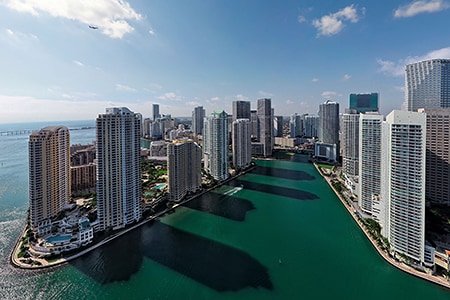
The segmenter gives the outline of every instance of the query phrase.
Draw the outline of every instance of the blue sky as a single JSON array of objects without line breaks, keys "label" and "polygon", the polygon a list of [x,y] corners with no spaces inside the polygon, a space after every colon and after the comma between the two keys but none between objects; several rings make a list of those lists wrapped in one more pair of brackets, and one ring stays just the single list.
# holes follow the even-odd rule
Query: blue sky
[{"label": "blue sky", "polygon": [[[450,58],[450,0],[396,1],[329,1],[191,0],[187,1],[159,0],[138,1],[106,0],[85,1],[77,0],[0,0],[0,123],[31,121],[94,119],[109,106],[126,106],[146,117],[151,116],[153,103],[160,103],[160,112],[177,116],[190,116],[194,106],[203,105],[208,113],[216,109],[224,109],[230,113],[232,100],[250,100],[254,109],[257,98],[270,97],[276,114],[287,116],[295,112],[316,114],[320,103],[328,99],[340,102],[341,112],[348,106],[349,93],[380,92],[380,112],[387,115],[392,109],[400,109],[404,98],[404,64],[431,58]],[[92,30],[89,25],[99,27]]]}]

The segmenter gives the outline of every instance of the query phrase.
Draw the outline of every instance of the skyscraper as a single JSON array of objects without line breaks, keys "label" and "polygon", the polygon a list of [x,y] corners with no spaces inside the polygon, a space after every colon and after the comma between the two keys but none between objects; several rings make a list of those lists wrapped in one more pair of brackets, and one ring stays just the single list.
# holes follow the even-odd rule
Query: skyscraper
[{"label": "skyscraper", "polygon": [[257,110],[251,110],[250,114],[251,126],[251,133],[252,139],[259,140],[259,122],[257,112]]},{"label": "skyscraper", "polygon": [[227,179],[229,175],[228,164],[228,114],[224,111],[215,111],[210,114],[212,115],[205,118],[203,135],[204,141],[204,167],[211,175],[215,179],[221,181]]},{"label": "skyscraper", "polygon": [[388,207],[388,241],[395,252],[402,254],[418,262],[424,262],[425,242],[425,169],[426,147],[426,117],[424,113],[394,110],[386,118],[383,141],[386,149],[385,161],[387,173],[386,187],[382,187],[386,194]]},{"label": "skyscraper", "polygon": [[159,108],[159,104],[154,104],[152,105],[153,109],[153,121],[156,121],[160,116]]},{"label": "skyscraper", "polygon": [[192,131],[195,136],[204,134],[203,133],[204,121],[205,113],[205,109],[201,106],[197,106],[199,107],[195,107],[193,112],[192,113]]},{"label": "skyscraper", "polygon": [[98,178],[97,185],[97,212],[100,225],[100,230],[104,230],[108,228],[115,229],[120,228],[137,221],[141,218],[142,212],[141,198],[142,194],[141,177],[140,150],[140,128],[139,115],[130,111],[128,108],[122,107],[120,108],[107,108],[105,114],[100,114],[96,120],[97,138],[97,174]]},{"label": "skyscraper", "polygon": [[301,117],[299,114],[295,113],[290,116],[289,129],[290,127],[290,137],[293,138],[304,135],[303,134],[302,132],[303,130],[303,129]]},{"label": "skyscraper", "polygon": [[283,135],[283,116],[274,116],[273,125],[274,123],[274,134],[273,132],[274,137],[282,137]]},{"label": "skyscraper", "polygon": [[434,203],[450,206],[450,134],[450,108],[428,108],[424,109],[419,109],[419,112],[426,113],[427,124],[426,125],[426,147],[427,151],[426,156],[426,199]]},{"label": "skyscraper", "polygon": [[336,102],[327,101],[319,106],[319,140],[324,143],[329,144],[335,144],[336,148],[337,156],[339,156],[339,104]]},{"label": "skyscraper", "polygon": [[351,189],[353,193],[358,194],[359,189],[355,189],[359,180],[360,148],[359,141],[360,143],[360,119],[364,113],[378,113],[378,93],[372,93],[370,94],[350,94],[349,99],[349,107],[342,116],[342,122],[340,147],[342,151],[342,158],[343,174],[346,179],[346,185]]},{"label": "skyscraper", "polygon": [[379,204],[378,206],[374,205],[374,201],[381,201],[381,178],[382,144],[382,132],[383,116],[377,113],[359,114],[359,133],[358,137],[359,141],[358,145],[359,149],[358,170],[359,176],[358,185],[359,189],[358,194],[358,203],[360,208],[365,212],[370,214],[384,227],[385,221],[382,215],[383,211]]},{"label": "skyscraper", "polygon": [[368,94],[350,94],[349,99],[349,109],[357,110],[356,111],[357,113],[376,112],[380,111],[379,110],[379,106],[378,93],[372,93]]},{"label": "skyscraper", "polygon": [[250,101],[247,101],[237,100],[232,102],[232,121],[234,121],[238,119],[249,119],[250,121]]},{"label": "skyscraper", "polygon": [[346,177],[348,181],[348,185],[354,192],[353,186],[357,183],[357,179],[359,172],[359,124],[360,114],[353,110],[346,110],[346,113],[342,115],[342,138],[341,142],[342,150],[342,166],[343,172]]},{"label": "skyscraper", "polygon": [[404,109],[410,111],[416,111],[420,108],[443,108],[450,107],[450,59],[434,59],[410,64],[406,65],[405,88],[405,98]]},{"label": "skyscraper", "polygon": [[314,115],[306,115],[305,118],[305,126],[304,124],[305,136],[308,137],[318,137],[319,125],[319,117]]},{"label": "skyscraper", "polygon": [[319,106],[319,140],[325,143],[332,144],[339,144],[339,103],[327,101]]},{"label": "skyscraper", "polygon": [[273,127],[271,101],[271,99],[267,98],[257,99],[257,113],[259,124],[259,140],[263,146],[263,156],[268,157],[272,155],[273,147]]},{"label": "skyscraper", "polygon": [[168,190],[171,201],[180,201],[190,192],[195,192],[201,188],[201,156],[202,154],[200,146],[191,140],[176,140],[167,145],[168,181]]},{"label": "skyscraper", "polygon": [[32,133],[29,138],[29,186],[30,218],[31,228],[35,231],[43,234],[47,232],[44,227],[51,228],[45,225],[51,224],[51,218],[57,216],[69,202],[71,194],[70,167],[70,137],[68,129],[63,126],[48,126]]},{"label": "skyscraper", "polygon": [[249,119],[236,119],[232,124],[232,148],[233,164],[235,168],[244,168],[249,166],[251,162],[251,124]]}]

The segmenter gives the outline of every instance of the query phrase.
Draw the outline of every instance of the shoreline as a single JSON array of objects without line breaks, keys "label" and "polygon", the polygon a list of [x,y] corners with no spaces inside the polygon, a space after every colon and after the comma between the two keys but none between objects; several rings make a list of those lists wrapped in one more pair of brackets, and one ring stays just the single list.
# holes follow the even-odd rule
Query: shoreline
[{"label": "shoreline", "polygon": [[342,197],[335,189],[331,183],[331,179],[323,174],[322,173],[316,163],[313,164],[320,176],[324,179],[351,216],[356,223],[375,249],[381,258],[382,258],[391,265],[404,272],[419,278],[435,284],[445,288],[450,289],[450,282],[441,277],[434,276],[429,274],[418,271],[402,262],[398,262],[389,256],[386,252],[379,248],[375,240],[372,239],[372,238],[364,226],[358,218],[355,212],[352,211],[352,209]]},{"label": "shoreline", "polygon": [[193,200],[214,189],[251,171],[258,166],[254,164],[241,172],[224,180],[213,186],[204,190],[197,194],[193,195],[188,198],[176,203],[171,207],[148,217],[129,227],[116,232],[93,245],[70,256],[59,258],[52,262],[48,262],[45,258],[34,258],[34,260],[41,262],[42,265],[32,265],[21,262],[18,254],[20,251],[20,246],[21,239],[26,231],[26,224],[25,226],[16,240],[11,252],[10,251],[9,259],[10,263],[13,267],[25,270],[42,270],[61,267],[70,261],[78,258],[96,249],[121,236],[139,227],[157,219],[180,206]]}]

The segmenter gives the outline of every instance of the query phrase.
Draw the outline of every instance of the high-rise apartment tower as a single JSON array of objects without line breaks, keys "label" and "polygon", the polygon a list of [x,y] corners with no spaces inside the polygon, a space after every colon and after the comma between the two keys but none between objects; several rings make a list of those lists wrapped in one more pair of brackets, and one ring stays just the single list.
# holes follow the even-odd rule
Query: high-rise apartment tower
[{"label": "high-rise apartment tower", "polygon": [[141,218],[142,212],[141,198],[142,194],[141,175],[140,144],[140,126],[139,115],[124,107],[116,108],[107,108],[105,114],[100,114],[96,120],[97,140],[97,212],[100,223],[100,230],[120,228],[137,221]]},{"label": "high-rise apartment tower", "polygon": [[418,110],[426,114],[427,121],[426,130],[426,199],[431,202],[450,206],[450,121],[450,108],[427,108]]},{"label": "high-rise apartment tower", "polygon": [[259,140],[263,147],[263,156],[268,157],[272,155],[273,147],[273,121],[271,103],[271,99],[267,98],[257,99],[257,113],[259,124]]},{"label": "high-rise apartment tower", "polygon": [[192,113],[192,131],[195,136],[204,134],[203,133],[204,121],[205,113],[205,109],[201,106],[197,106],[199,107],[195,107],[193,112]]},{"label": "high-rise apartment tower", "polygon": [[418,262],[424,262],[425,254],[425,172],[426,150],[426,117],[424,113],[394,110],[386,118],[383,141],[387,155],[383,155],[387,173],[386,185],[382,189],[385,193],[388,206],[387,236],[390,244],[394,251],[404,255]]},{"label": "high-rise apartment tower", "polygon": [[433,59],[410,64],[406,65],[405,88],[405,98],[404,109],[410,111],[416,111],[420,108],[445,108],[450,107],[450,59]]},{"label": "high-rise apartment tower", "polygon": [[249,119],[236,119],[232,124],[232,148],[233,164],[235,168],[244,168],[249,166],[251,162],[251,124]]},{"label": "high-rise apartment tower", "polygon": [[168,186],[169,196],[171,200],[176,202],[180,201],[190,192],[195,192],[201,188],[201,160],[202,152],[200,146],[191,140],[174,140],[173,143],[167,144],[168,172]]},{"label": "high-rise apartment tower", "polygon": [[229,175],[228,164],[228,114],[224,111],[215,111],[209,116],[205,118],[204,125],[204,136],[203,134],[204,142],[203,154],[204,156],[204,167],[211,175],[215,179],[221,181],[227,179]]},{"label": "high-rise apartment tower", "polygon": [[69,201],[71,196],[70,163],[70,137],[68,129],[63,126],[48,126],[32,133],[29,138],[29,191],[30,213],[30,223],[33,230],[42,233],[42,228],[51,223],[50,219],[58,215]]},{"label": "high-rise apartment tower", "polygon": [[232,121],[234,121],[238,119],[249,119],[251,118],[250,113],[251,112],[250,105],[250,101],[247,101],[237,100],[232,102]]}]

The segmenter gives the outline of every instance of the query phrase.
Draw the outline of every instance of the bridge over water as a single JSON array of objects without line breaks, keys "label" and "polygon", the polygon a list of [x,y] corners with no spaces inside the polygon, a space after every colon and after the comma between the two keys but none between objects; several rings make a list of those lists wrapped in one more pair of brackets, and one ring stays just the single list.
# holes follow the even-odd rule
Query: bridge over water
[{"label": "bridge over water", "polygon": [[0,132],[0,136],[4,136],[19,135],[30,134],[35,130],[16,130],[12,131],[4,131]]},{"label": "bridge over water", "polygon": [[[19,130],[5,131],[0,131],[0,136],[5,136],[22,135],[26,135],[30,134],[34,131],[38,130],[40,129],[27,129],[23,130]],[[69,131],[78,130],[94,129],[96,127],[90,126],[86,127],[78,128],[69,128]]]}]

